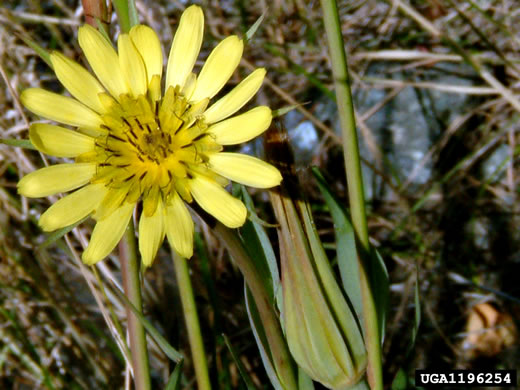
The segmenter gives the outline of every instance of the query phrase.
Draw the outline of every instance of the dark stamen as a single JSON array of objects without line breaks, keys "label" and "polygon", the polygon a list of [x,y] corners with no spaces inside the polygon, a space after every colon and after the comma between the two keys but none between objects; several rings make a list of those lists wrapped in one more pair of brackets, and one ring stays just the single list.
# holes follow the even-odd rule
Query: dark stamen
[{"label": "dark stamen", "polygon": [[122,142],[126,142],[126,140],[120,137],[113,134],[110,134],[106,137],[111,138],[112,138]]}]

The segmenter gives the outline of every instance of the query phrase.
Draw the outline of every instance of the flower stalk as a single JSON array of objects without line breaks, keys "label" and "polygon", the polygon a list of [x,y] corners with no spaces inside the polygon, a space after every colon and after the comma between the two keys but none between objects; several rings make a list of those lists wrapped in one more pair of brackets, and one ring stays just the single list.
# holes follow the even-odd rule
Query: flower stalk
[{"label": "flower stalk", "polygon": [[134,0],[114,0],[113,2],[119,21],[120,26],[123,33],[128,33],[133,25],[137,25],[139,22],[135,4]]},{"label": "flower stalk", "polygon": [[225,246],[233,260],[240,270],[250,290],[258,309],[267,337],[276,373],[280,382],[284,389],[292,390],[298,388],[295,374],[293,368],[293,361],[290,354],[277,317],[273,307],[270,305],[266,290],[258,273],[242,242],[236,233],[222,224],[218,222],[213,230]]},{"label": "flower stalk", "polygon": [[[124,293],[135,308],[142,312],[142,303],[139,272],[139,266],[136,248],[135,232],[133,222],[130,222],[119,245],[120,259]],[[143,326],[136,315],[132,311],[127,305],[126,310],[131,353],[134,373],[134,381],[136,390],[151,390],[149,364],[145,331]]]},{"label": "flower stalk", "polygon": [[179,255],[172,249],[172,257],[181,299],[188,335],[195,372],[198,386],[197,388],[201,390],[210,390],[211,388],[206,357],[200,328],[200,324],[197,312],[187,261],[185,258]]},{"label": "flower stalk", "polygon": [[365,341],[368,354],[368,380],[372,390],[379,390],[383,388],[381,346],[377,312],[367,273],[371,251],[369,242],[365,206],[365,201],[360,162],[354,110],[349,80],[347,63],[336,0],[321,0],[324,21],[330,52],[334,83],[339,114],[347,178],[350,209],[354,229],[359,247],[360,275],[360,282],[362,293]]}]

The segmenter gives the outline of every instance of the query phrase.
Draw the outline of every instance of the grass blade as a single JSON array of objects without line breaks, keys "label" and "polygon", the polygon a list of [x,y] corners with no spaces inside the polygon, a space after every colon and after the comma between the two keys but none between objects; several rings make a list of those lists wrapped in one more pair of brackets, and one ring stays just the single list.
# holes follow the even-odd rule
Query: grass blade
[{"label": "grass blade", "polygon": [[174,370],[172,373],[164,390],[178,390],[179,388],[182,371],[182,368],[184,360],[182,358],[176,365]]},{"label": "grass blade", "polygon": [[251,326],[257,345],[259,349],[264,368],[273,387],[277,390],[285,390],[279,381],[273,364],[271,352],[269,348],[269,343],[267,338],[265,329],[263,325],[253,297],[249,289],[245,285],[246,294],[245,292],[246,299],[245,301],[248,315]]},{"label": "grass blade", "polygon": [[229,350],[242,378],[244,381],[248,390],[257,390],[252,381],[245,368],[237,355],[234,350],[229,340],[225,334],[222,334],[225,343]]},{"label": "grass blade", "polygon": [[342,281],[343,287],[353,307],[360,322],[363,320],[363,308],[358,263],[354,231],[344,207],[336,200],[329,187],[318,168],[314,167],[312,171],[318,183],[318,186],[330,211],[334,223],[334,227],[337,249],[337,254],[338,264]]},{"label": "grass blade", "polygon": [[0,139],[0,144],[3,144],[16,147],[20,147],[25,149],[36,150],[35,146],[34,146],[30,140],[12,139]]},{"label": "grass blade", "polygon": [[73,224],[57,230],[51,233],[48,237],[39,247],[39,249],[43,249],[47,247],[55,242],[71,231],[90,217],[90,215],[88,215],[88,216]]},{"label": "grass blade", "polygon": [[165,354],[173,361],[177,363],[184,359],[183,355],[171,346],[168,342],[155,328],[135,307],[128,299],[118,288],[113,288],[116,293],[130,308],[139,320],[143,326]]},{"label": "grass blade", "polygon": [[263,21],[265,17],[267,11],[265,11],[248,30],[245,35],[245,41],[246,43],[250,41],[256,32]]},{"label": "grass blade", "polygon": [[382,344],[384,339],[387,311],[389,299],[389,276],[384,262],[378,251],[374,248],[372,248],[370,270],[370,282],[373,292],[374,303],[376,307],[379,326],[380,339]]}]

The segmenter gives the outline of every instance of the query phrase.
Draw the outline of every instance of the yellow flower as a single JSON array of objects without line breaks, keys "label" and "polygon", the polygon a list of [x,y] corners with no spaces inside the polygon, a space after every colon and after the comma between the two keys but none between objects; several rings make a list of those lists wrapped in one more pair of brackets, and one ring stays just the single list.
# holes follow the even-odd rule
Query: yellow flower
[{"label": "yellow flower", "polygon": [[202,9],[192,5],[183,14],[170,51],[162,95],[161,82],[163,59],[159,39],[153,30],[143,25],[134,26],[129,33],[118,36],[117,52],[106,38],[88,24],[79,29],[79,43],[96,77],[77,63],[57,52],[51,54],[50,58],[57,77],[74,98],[59,95],[39,88],[26,89],[21,96],[22,103],[34,113],[48,119],[76,127],[77,131],[39,122],[30,126],[30,139],[39,151],[53,156],[74,158],[74,163],[64,163],[40,169],[23,177],[18,184],[19,193],[28,197],[42,197],[73,190],[77,190],[56,202],[41,217],[39,223],[46,232],[70,225],[91,214],[97,221],[88,246],[82,256],[84,263],[93,264],[107,256],[120,240],[139,201],[143,204],[139,225],[139,249],[145,266],[151,264],[165,236],[176,251],[184,257],[191,257],[193,252],[193,222],[185,203],[195,200],[203,209],[229,227],[239,227],[245,222],[247,211],[241,201],[231,196],[224,188],[230,180],[259,188],[267,188],[278,185],[282,178],[277,169],[261,160],[242,154],[222,152],[223,146],[241,143],[256,137],[268,128],[272,120],[271,110],[265,106],[256,107],[240,115],[231,117],[249,101],[260,87],[265,75],[265,69],[257,69],[232,90],[209,107],[209,101],[220,91],[237,67],[243,53],[243,41],[236,36],[227,37],[214,48],[197,77],[192,71],[201,47],[204,21]]}]

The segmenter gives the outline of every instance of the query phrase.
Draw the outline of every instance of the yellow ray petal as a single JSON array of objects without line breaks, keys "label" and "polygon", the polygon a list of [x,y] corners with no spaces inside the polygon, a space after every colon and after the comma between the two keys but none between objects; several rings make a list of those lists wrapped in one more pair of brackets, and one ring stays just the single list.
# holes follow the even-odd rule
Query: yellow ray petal
[{"label": "yellow ray petal", "polygon": [[30,173],[23,177],[17,184],[19,193],[27,197],[43,197],[72,190],[86,184],[93,176],[96,172],[96,163],[75,163],[73,164],[60,164],[46,167]]},{"label": "yellow ray petal", "polygon": [[163,240],[165,235],[164,220],[164,209],[162,204],[162,200],[159,199],[158,205],[154,214],[150,217],[148,217],[143,213],[140,218],[139,225],[139,249],[142,259],[143,264],[147,267],[151,265]]},{"label": "yellow ray petal", "polygon": [[186,206],[177,193],[175,193],[170,200],[171,203],[166,207],[165,227],[169,243],[182,257],[189,258],[193,255],[193,243],[194,225],[190,214]]},{"label": "yellow ray petal", "polygon": [[135,97],[146,94],[148,82],[147,78],[145,65],[139,53],[128,34],[121,34],[118,39],[119,65],[122,73],[134,96]]},{"label": "yellow ray petal", "polygon": [[279,185],[283,178],[277,168],[257,158],[242,154],[234,153],[224,153],[220,152],[209,156],[209,160],[210,168],[215,172],[233,181],[249,186],[259,188],[269,188]]},{"label": "yellow ray petal", "polygon": [[238,111],[241,108],[254,96],[260,87],[265,77],[266,70],[262,68],[258,68],[240,83],[230,92],[210,107],[204,114],[205,119],[208,124],[214,123],[226,118]]},{"label": "yellow ray petal", "polygon": [[130,188],[130,183],[124,183],[127,184],[120,188],[113,188],[109,191],[107,193],[103,200],[100,203],[95,212],[94,217],[96,220],[100,221],[108,217],[123,204],[124,204],[127,199],[128,192]]},{"label": "yellow ray petal", "polygon": [[162,74],[163,60],[162,50],[159,39],[154,30],[147,26],[143,25],[135,25],[129,32],[131,39],[142,58],[146,67],[147,79],[148,84],[150,83],[154,75],[159,75],[159,80]]},{"label": "yellow ray petal", "polygon": [[125,203],[116,210],[108,217],[101,221],[97,222],[92,234],[89,245],[83,253],[82,258],[83,262],[88,265],[92,265],[106,257],[113,250],[120,240],[123,235],[131,217],[135,204],[131,203]]},{"label": "yellow ray petal", "polygon": [[49,155],[60,157],[75,157],[81,154],[89,152],[94,150],[95,144],[94,138],[88,136],[65,128],[53,125],[40,123],[36,123],[31,125],[29,133],[30,140],[38,150]]},{"label": "yellow ray petal", "polygon": [[170,52],[168,62],[166,76],[166,91],[170,86],[174,87],[178,85],[182,88],[188,76],[192,70],[199,53],[202,42],[204,23],[204,17],[201,8],[193,4],[185,10],[180,19],[179,26],[175,35]]},{"label": "yellow ray petal", "polygon": [[71,225],[79,221],[91,213],[98,205],[107,191],[106,186],[99,184],[88,185],[69,195],[59,200],[43,213],[39,220],[39,225],[46,231],[52,231],[67,226]]},{"label": "yellow ray petal", "polygon": [[57,77],[67,90],[79,101],[98,113],[103,113],[105,110],[98,97],[99,93],[106,92],[99,82],[82,66],[58,52],[54,52],[50,55],[50,59]]},{"label": "yellow ray petal", "polygon": [[99,115],[76,100],[71,98],[67,97],[38,88],[30,88],[23,91],[20,98],[25,107],[34,113],[45,118],[50,119],[65,124],[79,127],[88,130],[97,134],[101,133],[100,127],[102,121]]},{"label": "yellow ray petal", "polygon": [[95,74],[108,91],[119,101],[120,94],[128,93],[129,89],[126,83],[120,68],[118,56],[111,43],[106,40],[96,29],[89,25],[85,25],[79,28],[78,37],[79,44]]},{"label": "yellow ray petal", "polygon": [[182,90],[182,93],[186,98],[189,102],[194,91],[196,86],[197,78],[195,74],[194,73],[190,73],[185,82],[184,86]]},{"label": "yellow ray petal", "polygon": [[195,89],[190,101],[196,102],[205,98],[211,98],[216,95],[229,79],[238,65],[242,56],[243,50],[243,41],[236,36],[229,36],[217,45],[210,54],[203,67],[199,75]]},{"label": "yellow ray petal", "polygon": [[266,106],[259,106],[245,113],[220,122],[209,127],[207,132],[213,134],[216,142],[222,145],[232,145],[246,142],[263,133],[270,126],[272,119],[272,114],[270,108]]},{"label": "yellow ray petal", "polygon": [[247,214],[247,210],[241,201],[231,196],[230,194],[214,181],[205,177],[197,174],[190,182],[190,187],[191,193],[197,202],[203,209],[225,225],[231,228],[237,228],[244,224]]}]

